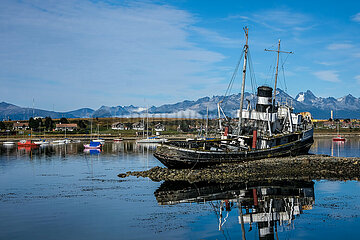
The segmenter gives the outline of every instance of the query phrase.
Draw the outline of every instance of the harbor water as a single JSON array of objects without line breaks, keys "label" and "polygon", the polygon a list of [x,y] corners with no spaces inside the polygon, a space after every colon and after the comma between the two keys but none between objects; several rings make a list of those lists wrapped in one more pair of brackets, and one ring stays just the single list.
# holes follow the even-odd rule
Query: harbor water
[{"label": "harbor water", "polygon": [[[356,181],[337,181],[321,180],[241,183],[216,183],[154,182],[146,178],[129,177],[125,178],[116,177],[119,173],[146,170],[156,166],[163,166],[153,156],[156,145],[125,141],[120,143],[106,142],[101,151],[95,150],[85,151],[82,143],[54,145],[32,150],[23,148],[1,146],[0,157],[0,239],[190,239],[357,239],[360,234],[360,183]],[[331,138],[316,138],[310,152],[335,156],[360,157],[360,138],[350,138],[345,142],[332,142]]]}]

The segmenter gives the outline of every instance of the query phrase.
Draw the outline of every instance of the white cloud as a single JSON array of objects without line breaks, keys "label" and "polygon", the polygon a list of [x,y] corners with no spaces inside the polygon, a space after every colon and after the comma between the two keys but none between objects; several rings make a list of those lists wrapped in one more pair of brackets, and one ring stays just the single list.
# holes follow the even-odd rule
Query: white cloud
[{"label": "white cloud", "polygon": [[204,28],[196,27],[191,27],[191,30],[202,36],[208,41],[216,43],[218,45],[230,47],[239,47],[241,43],[239,40],[240,39],[232,39],[222,36],[218,33],[214,31],[209,30]]},{"label": "white cloud", "polygon": [[329,70],[325,70],[327,71],[322,71],[314,72],[313,74],[318,78],[325,81],[332,82],[340,82],[339,75],[337,71]]},{"label": "white cloud", "polygon": [[[207,49],[189,40],[197,19],[188,12],[166,5],[132,2],[122,3],[114,5],[105,2],[89,1],[26,1],[18,2],[4,0],[0,12],[0,66],[0,80],[7,88],[0,88],[0,96],[13,103],[24,105],[35,96],[39,99],[47,99],[42,107],[51,109],[54,101],[58,110],[70,110],[82,106],[141,104],[145,98],[155,104],[195,97],[199,94],[183,96],[192,89],[194,84],[208,85],[207,79],[218,77],[209,73],[217,67],[213,66],[225,58],[222,54]],[[224,38],[214,32],[204,30],[202,32],[226,43],[231,43],[230,39]],[[61,102],[55,103],[60,98]]]},{"label": "white cloud", "polygon": [[337,62],[320,61],[315,61],[315,63],[320,64],[326,66],[331,66],[336,65],[339,63]]},{"label": "white cloud", "polygon": [[309,29],[309,26],[304,25],[311,21],[311,17],[307,15],[301,13],[295,12],[285,9],[274,9],[272,10],[267,10],[255,13],[249,19],[254,22],[261,24],[266,27],[278,31],[285,31],[289,28],[296,31],[303,31]]},{"label": "white cloud", "polygon": [[352,17],[352,20],[356,22],[359,22],[360,24],[360,13],[358,13]]},{"label": "white cloud", "polygon": [[359,85],[360,83],[360,75],[356,75],[354,78]]},{"label": "white cloud", "polygon": [[332,50],[340,50],[349,49],[354,47],[354,45],[347,43],[333,43],[335,44],[331,44],[327,46],[327,49]]},{"label": "white cloud", "polygon": [[358,53],[354,53],[353,56],[357,58],[360,58],[360,52],[356,52]]}]

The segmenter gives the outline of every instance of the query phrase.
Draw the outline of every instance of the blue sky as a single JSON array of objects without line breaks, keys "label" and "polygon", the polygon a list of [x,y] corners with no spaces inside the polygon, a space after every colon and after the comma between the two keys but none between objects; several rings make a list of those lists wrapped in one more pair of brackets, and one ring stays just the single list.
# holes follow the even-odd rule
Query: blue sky
[{"label": "blue sky", "polygon": [[[194,100],[201,97],[224,94],[244,44],[243,26],[249,26],[249,46],[257,84],[273,84],[273,72],[276,54],[264,51],[265,48],[275,49],[279,38],[283,51],[294,51],[292,55],[282,55],[285,72],[281,71],[278,86],[294,96],[301,91],[311,90],[315,95],[325,97],[330,96],[339,97],[349,94],[360,97],[360,3],[356,1],[263,1],[99,1],[35,1],[2,0],[0,11],[0,100],[23,106],[31,106],[34,97],[36,107],[51,110],[66,111],[84,107],[97,108],[103,105],[111,106],[132,104],[140,106],[173,103],[187,99]],[[233,94],[241,88],[239,77],[233,87]],[[246,90],[251,90],[250,80]]]}]

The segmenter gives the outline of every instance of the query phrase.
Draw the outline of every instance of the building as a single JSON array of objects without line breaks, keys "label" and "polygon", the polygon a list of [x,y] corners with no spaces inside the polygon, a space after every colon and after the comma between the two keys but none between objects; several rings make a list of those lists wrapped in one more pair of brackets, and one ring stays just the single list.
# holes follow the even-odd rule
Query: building
[{"label": "building", "polygon": [[119,122],[112,124],[112,129],[115,130],[128,130],[128,127],[124,125],[126,124]]},{"label": "building", "polygon": [[73,131],[78,128],[77,124],[66,124],[58,123],[60,124],[56,124],[55,131]]},{"label": "building", "polygon": [[165,127],[162,123],[158,123],[154,126],[154,130],[157,132],[165,131]]},{"label": "building", "polygon": [[145,130],[144,125],[144,123],[140,122],[136,122],[138,123],[134,123],[132,126],[132,129],[135,130],[136,130],[140,131]]},{"label": "building", "polygon": [[15,122],[13,125],[13,129],[16,130],[24,130],[29,129],[29,123],[25,122]]}]

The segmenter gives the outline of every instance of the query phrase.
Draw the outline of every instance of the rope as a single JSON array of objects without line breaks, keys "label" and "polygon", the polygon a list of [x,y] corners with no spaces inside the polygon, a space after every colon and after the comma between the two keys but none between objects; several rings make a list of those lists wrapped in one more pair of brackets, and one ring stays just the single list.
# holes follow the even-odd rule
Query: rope
[{"label": "rope", "polygon": [[230,93],[231,90],[235,79],[237,75],[238,71],[242,58],[243,54],[244,54],[244,50],[243,50],[241,55],[238,61],[234,71],[233,73],[230,81],[226,91],[225,94],[220,102],[224,101],[226,96]]}]

